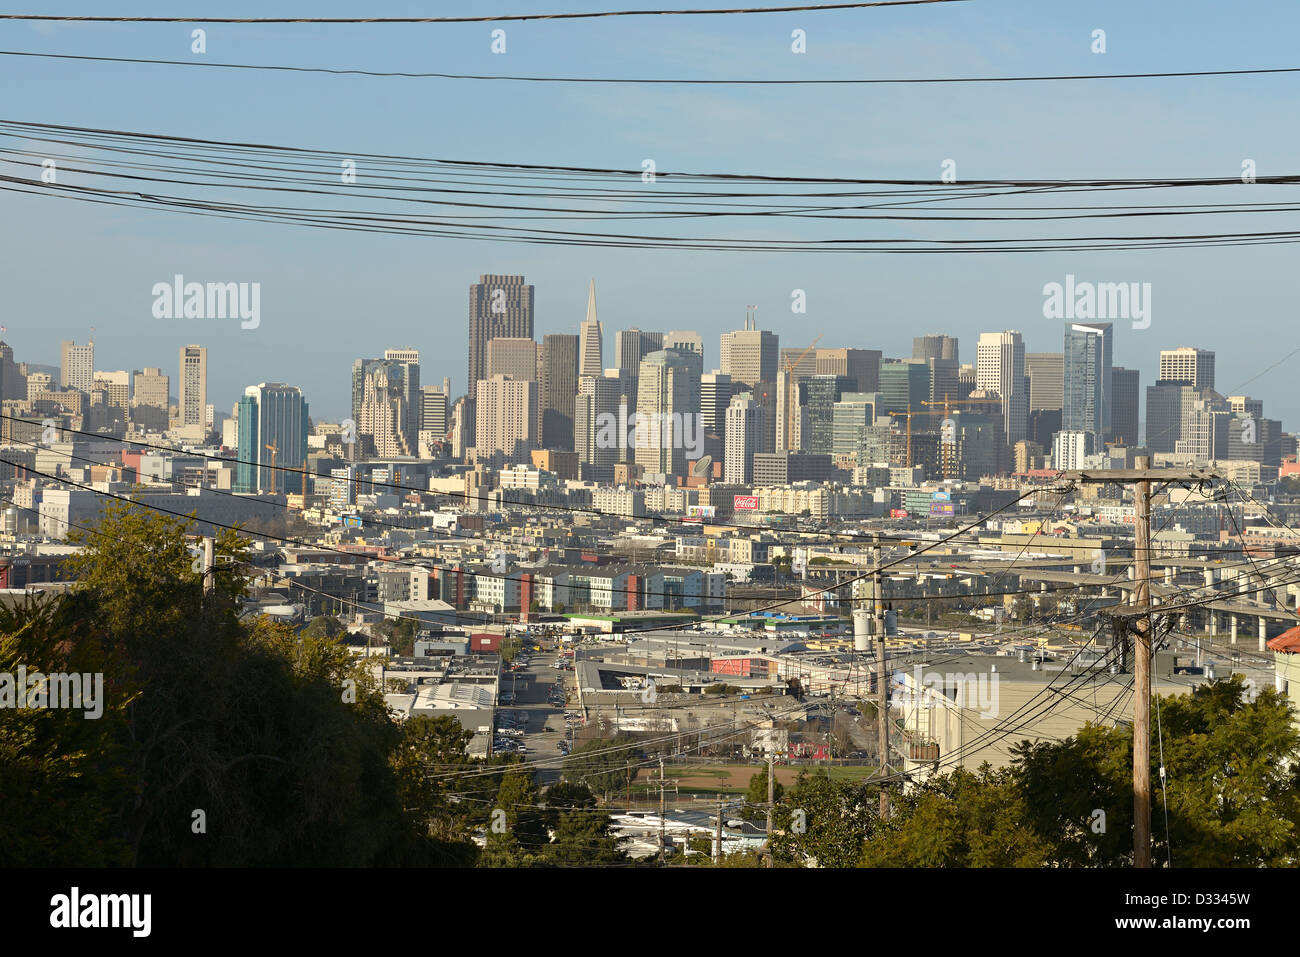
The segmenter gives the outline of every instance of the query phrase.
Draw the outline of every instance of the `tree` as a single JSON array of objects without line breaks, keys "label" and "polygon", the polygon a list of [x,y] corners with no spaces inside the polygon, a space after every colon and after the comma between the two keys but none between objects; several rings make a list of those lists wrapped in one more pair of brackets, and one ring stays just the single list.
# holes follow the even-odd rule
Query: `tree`
[{"label": "tree", "polygon": [[975,774],[961,769],[932,779],[903,794],[893,796],[890,820],[879,824],[874,835],[864,843],[859,864],[870,867],[1039,867],[1050,862],[1050,845],[1021,824],[1028,810],[1011,769],[994,770],[986,763]]},{"label": "tree", "polygon": [[815,773],[801,772],[794,786],[779,805],[774,820],[774,835],[769,844],[776,863],[803,864],[811,861],[822,867],[852,867],[860,861],[863,843],[877,830],[878,788],[832,780],[822,768]]},{"label": "tree", "polygon": [[520,769],[510,769],[503,775],[489,819],[485,835],[486,845],[478,866],[495,867],[529,867],[541,863],[549,840],[543,811],[539,805],[539,796],[531,773]]},{"label": "tree", "polygon": [[[765,769],[752,775],[749,781],[745,797],[746,806],[741,812],[741,818],[752,822],[765,821],[767,814],[765,808],[768,798],[767,788],[768,778],[767,770]],[[773,788],[774,800],[779,804],[786,790],[780,782],[776,781]]]},{"label": "tree", "polygon": [[626,781],[627,763],[631,756],[630,744],[632,739],[626,736],[616,736],[612,738],[593,738],[573,750],[563,763],[564,777],[570,782],[584,784],[594,794],[599,794],[608,802],[610,793],[617,792]]},{"label": "tree", "polygon": [[340,638],[346,633],[346,629],[336,616],[322,615],[315,618],[303,629],[303,636],[333,638]]},{"label": "tree", "polygon": [[571,866],[592,867],[626,863],[628,859],[621,849],[622,840],[612,834],[612,823],[609,814],[597,807],[595,797],[586,786],[565,781],[551,786],[546,793],[546,803],[551,810],[549,818],[553,836],[552,842],[547,846],[545,857],[547,865],[561,867]]}]

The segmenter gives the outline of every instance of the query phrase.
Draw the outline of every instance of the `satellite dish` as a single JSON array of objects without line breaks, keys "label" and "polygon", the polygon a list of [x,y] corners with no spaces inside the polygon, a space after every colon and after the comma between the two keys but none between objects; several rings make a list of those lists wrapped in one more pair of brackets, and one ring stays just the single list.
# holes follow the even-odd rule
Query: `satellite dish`
[{"label": "satellite dish", "polygon": [[703,457],[696,461],[692,467],[692,475],[698,477],[707,476],[713,460],[711,455],[705,454]]}]

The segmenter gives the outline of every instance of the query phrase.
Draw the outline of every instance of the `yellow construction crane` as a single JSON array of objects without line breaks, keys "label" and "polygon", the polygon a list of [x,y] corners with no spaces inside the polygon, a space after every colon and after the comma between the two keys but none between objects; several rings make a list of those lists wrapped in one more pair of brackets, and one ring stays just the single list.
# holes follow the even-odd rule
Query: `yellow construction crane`
[{"label": "yellow construction crane", "polygon": [[819,334],[792,364],[788,356],[785,359],[785,371],[787,375],[785,386],[784,400],[786,416],[784,438],[786,449],[790,449],[794,428],[794,404],[793,400],[794,380],[793,371],[815,347],[823,336]]},{"label": "yellow construction crane", "polygon": [[896,412],[890,411],[885,414],[892,416],[906,416],[906,467],[910,469],[912,466],[912,433],[911,422],[913,414],[921,414],[921,411],[914,413],[909,402],[907,412]]},{"label": "yellow construction crane", "polygon": [[[922,401],[922,406],[942,406],[945,420],[950,418],[953,406],[991,404],[1000,405],[1002,401],[1000,397],[990,398],[966,398],[952,401],[949,394],[945,393],[943,402],[929,401]],[[941,441],[940,445],[943,476],[947,480],[956,477],[956,465],[955,442],[945,442]]]}]

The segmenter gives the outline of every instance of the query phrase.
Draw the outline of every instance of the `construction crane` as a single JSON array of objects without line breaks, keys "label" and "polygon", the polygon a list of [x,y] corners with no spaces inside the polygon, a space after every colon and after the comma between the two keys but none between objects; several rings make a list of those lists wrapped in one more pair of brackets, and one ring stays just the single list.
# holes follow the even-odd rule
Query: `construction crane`
[{"label": "construction crane", "polygon": [[794,370],[814,349],[823,336],[819,334],[792,364],[788,356],[785,359],[785,371],[787,376],[785,384],[784,400],[786,419],[785,423],[784,440],[787,450],[791,448],[791,443],[794,430],[794,404],[793,400],[794,380]]},{"label": "construction crane", "polygon": [[275,495],[275,481],[276,475],[275,462],[278,449],[278,443],[265,444],[265,449],[271,453],[270,478],[270,494]]},{"label": "construction crane", "polygon": [[909,402],[907,411],[903,412],[898,412],[890,411],[885,414],[892,416],[902,416],[906,418],[906,467],[910,469],[912,466],[912,430],[911,423],[913,414],[922,414],[919,410],[914,413]]},{"label": "construction crane", "polygon": [[[950,395],[945,393],[943,402],[931,401],[921,401],[923,406],[942,406],[944,419],[950,419],[953,406],[992,404],[1000,405],[1002,401],[1000,397],[986,398],[967,398],[956,400],[951,400]],[[941,465],[944,479],[956,478],[955,435],[953,442],[940,442],[941,452]]]}]

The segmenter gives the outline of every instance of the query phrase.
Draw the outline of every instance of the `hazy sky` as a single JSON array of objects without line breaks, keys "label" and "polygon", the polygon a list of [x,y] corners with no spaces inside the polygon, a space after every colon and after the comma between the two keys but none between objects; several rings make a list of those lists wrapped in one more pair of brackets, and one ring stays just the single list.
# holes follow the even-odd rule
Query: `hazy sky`
[{"label": "hazy sky", "polygon": [[[227,412],[248,384],[274,379],[302,386],[316,418],[340,418],[350,406],[350,362],[393,345],[419,347],[426,385],[450,375],[457,395],[464,390],[467,288],[483,272],[522,273],[536,286],[537,333],[576,332],[594,276],[610,364],[614,331],[621,328],[695,329],[705,336],[706,368],[717,365],[718,333],[741,325],[747,304],[759,304],[760,326],[780,333],[782,345],[853,345],[908,356],[912,336],[936,331],[960,336],[963,361],[973,361],[978,332],[1019,328],[1030,351],[1061,350],[1061,323],[1042,318],[1043,284],[1064,279],[1152,283],[1152,323],[1145,331],[1117,322],[1114,364],[1141,369],[1143,388],[1155,380],[1158,349],[1192,344],[1218,352],[1218,388],[1226,393],[1296,348],[1296,247],[957,256],[842,256],[583,249],[366,235],[120,209],[0,192],[0,282],[5,293],[1,322],[19,360],[57,363],[59,339],[95,337],[98,369],[162,367],[175,377],[178,347],[192,341],[209,347],[209,400]],[[344,77],[0,57],[0,85],[8,119],[338,150],[464,159],[637,169],[648,156],[663,170],[935,179],[945,158],[956,159],[959,179],[1239,175],[1243,158],[1255,159],[1260,176],[1293,173],[1300,167],[1300,139],[1294,119],[1300,75],[977,85],[771,88],[561,85]],[[190,53],[190,25],[0,25],[0,49],[367,69],[600,76],[863,77],[1135,72],[1296,66],[1300,4],[1137,0],[1079,5],[973,0],[966,3],[843,12],[506,24],[507,54],[490,53],[491,24],[398,26],[209,26],[206,58]],[[178,273],[200,280],[261,282],[262,322],[254,331],[229,322],[154,319],[150,288]],[[220,3],[221,15],[403,15],[616,9],[610,0],[331,3]],[[1300,419],[1292,359],[1245,387],[1291,430]],[[1295,214],[1157,220],[1149,231],[1122,220],[1123,230],[1157,232],[1289,228]],[[214,14],[212,3],[120,1],[113,14]],[[762,235],[809,237],[819,226],[765,225]],[[104,4],[61,0],[57,13],[104,13]],[[791,315],[791,290],[807,290],[808,314]],[[1241,186],[1260,200],[1287,196],[1280,188]],[[807,31],[807,54],[789,51],[794,28]],[[1107,54],[1090,53],[1091,32],[1106,30]],[[1021,235],[1051,235],[1050,225],[1020,224]],[[945,234],[927,225],[913,235]]]}]

